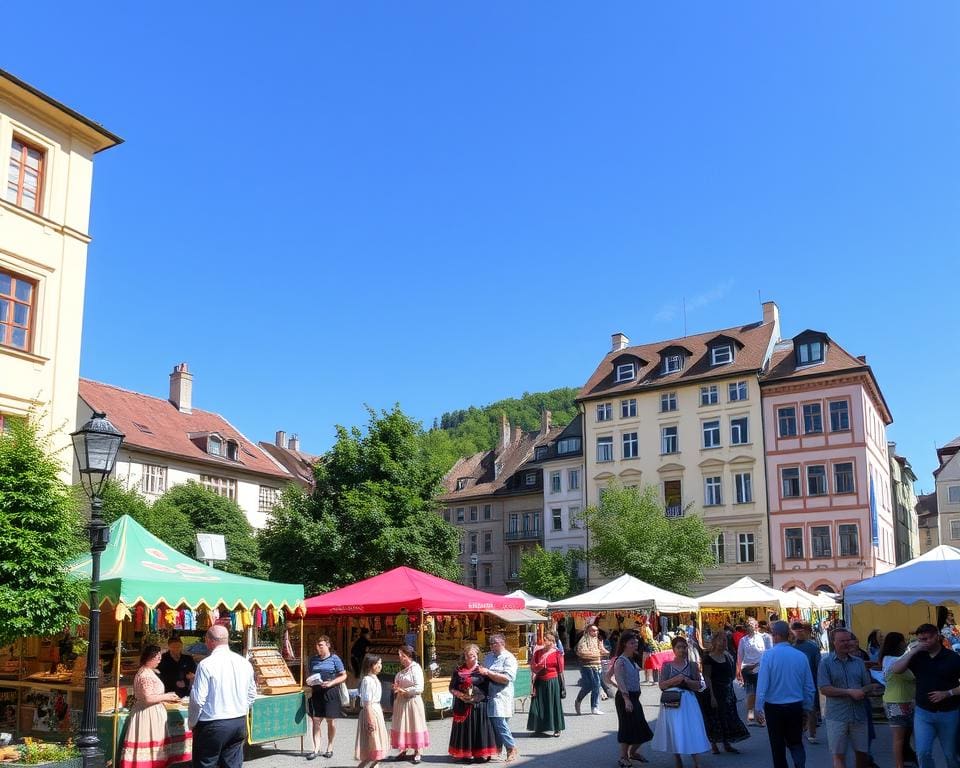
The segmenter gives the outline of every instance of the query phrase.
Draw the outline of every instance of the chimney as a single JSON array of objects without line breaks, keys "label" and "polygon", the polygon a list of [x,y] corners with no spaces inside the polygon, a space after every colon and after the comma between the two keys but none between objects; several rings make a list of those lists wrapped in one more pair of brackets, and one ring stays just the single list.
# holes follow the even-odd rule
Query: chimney
[{"label": "chimney", "polygon": [[510,426],[506,416],[505,412],[501,412],[500,423],[500,431],[499,450],[502,451],[509,445],[510,439]]},{"label": "chimney", "polygon": [[192,382],[193,376],[188,370],[188,365],[184,362],[175,366],[170,376],[169,400],[180,412],[188,414],[192,413]]},{"label": "chimney", "polygon": [[513,427],[512,440],[513,443],[518,443],[521,441],[523,434],[523,429],[521,425],[516,425]]},{"label": "chimney", "polygon": [[292,434],[289,440],[288,448],[292,451],[299,452],[300,446],[299,438],[298,434]]},{"label": "chimney", "polygon": [[774,323],[779,327],[779,310],[777,304],[772,301],[767,301],[762,303],[763,323]]},{"label": "chimney", "polygon": [[285,431],[277,430],[275,437],[275,444],[277,447],[286,448],[286,435]]},{"label": "chimney", "polygon": [[540,435],[543,436],[549,432],[551,426],[552,414],[550,410],[544,409],[541,414],[541,420]]},{"label": "chimney", "polygon": [[618,332],[611,335],[612,345],[611,351],[618,351],[627,347],[629,343],[629,339],[625,334]]}]

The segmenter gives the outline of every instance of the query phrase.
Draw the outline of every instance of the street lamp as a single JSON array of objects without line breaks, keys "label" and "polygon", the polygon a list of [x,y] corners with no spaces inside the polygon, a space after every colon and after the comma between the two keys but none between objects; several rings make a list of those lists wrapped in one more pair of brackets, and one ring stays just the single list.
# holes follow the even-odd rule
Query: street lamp
[{"label": "street lamp", "polygon": [[80,750],[84,768],[103,768],[104,756],[97,734],[96,715],[98,704],[100,665],[99,660],[100,632],[99,588],[101,555],[109,542],[109,528],[102,519],[102,488],[112,472],[124,435],[113,426],[104,413],[94,412],[92,418],[77,431],[71,434],[82,485],[91,501],[91,514],[88,528],[91,554],[91,572],[89,610],[89,630],[82,719],[77,745]]}]

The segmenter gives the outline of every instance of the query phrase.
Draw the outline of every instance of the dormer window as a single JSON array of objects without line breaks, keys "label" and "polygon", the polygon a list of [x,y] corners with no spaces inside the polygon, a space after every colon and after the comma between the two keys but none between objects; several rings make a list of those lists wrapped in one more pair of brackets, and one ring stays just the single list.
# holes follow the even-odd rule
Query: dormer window
[{"label": "dormer window", "polygon": [[581,449],[581,439],[578,437],[569,437],[558,440],[557,447],[557,453],[561,455],[579,452]]},{"label": "dormer window", "polygon": [[536,484],[537,475],[536,471],[526,472],[524,481],[526,486],[532,486]]},{"label": "dormer window", "polygon": [[462,490],[467,487],[468,478],[462,477],[457,479],[456,484],[456,490],[458,491]]},{"label": "dormer window", "polygon": [[711,349],[711,365],[716,366],[726,364],[733,362],[734,356],[732,344],[723,344],[715,346]]},{"label": "dormer window", "polygon": [[223,456],[224,454],[223,441],[218,437],[212,435],[208,437],[207,446],[207,451],[210,455],[217,456]]},{"label": "dormer window", "polygon": [[664,374],[666,374],[681,371],[683,367],[683,356],[678,354],[664,356],[662,370]]},{"label": "dormer window", "polygon": [[235,441],[229,440],[226,443],[226,458],[233,461],[237,461],[239,457],[239,446]]},{"label": "dormer window", "polygon": [[547,446],[538,446],[535,450],[534,458],[538,461],[547,458],[548,450]]},{"label": "dormer window", "polygon": [[616,381],[619,382],[634,380],[636,376],[636,368],[635,363],[631,362],[629,363],[622,363],[617,365],[616,372]]},{"label": "dormer window", "polygon": [[797,345],[797,365],[809,365],[815,363],[823,362],[824,357],[823,353],[824,349],[823,343],[818,340],[813,340]]}]

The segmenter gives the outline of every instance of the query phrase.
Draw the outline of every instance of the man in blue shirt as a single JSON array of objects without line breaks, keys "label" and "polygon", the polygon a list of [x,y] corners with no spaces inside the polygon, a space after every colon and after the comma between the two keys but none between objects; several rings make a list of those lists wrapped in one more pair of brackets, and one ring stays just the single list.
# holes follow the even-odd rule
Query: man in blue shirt
[{"label": "man in blue shirt", "polygon": [[795,768],[805,768],[805,752],[802,740],[805,713],[813,710],[815,689],[809,663],[805,655],[789,645],[790,631],[789,625],[783,621],[775,621],[771,628],[773,647],[764,654],[760,663],[756,699],[756,714],[767,726],[774,768],[787,768],[786,749],[790,750]]}]

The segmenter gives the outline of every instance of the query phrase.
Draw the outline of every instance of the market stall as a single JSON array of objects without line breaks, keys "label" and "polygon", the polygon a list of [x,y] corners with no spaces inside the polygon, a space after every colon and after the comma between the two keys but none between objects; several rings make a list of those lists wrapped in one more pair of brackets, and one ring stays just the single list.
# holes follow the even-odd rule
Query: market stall
[{"label": "market stall", "polygon": [[726,624],[737,624],[749,617],[768,621],[771,615],[786,618],[786,611],[792,602],[796,605],[797,599],[791,600],[786,593],[761,583],[749,577],[744,577],[727,586],[698,598],[701,624],[705,632],[709,629],[714,630]]},{"label": "market stall", "polygon": [[885,632],[898,631],[908,636],[923,622],[943,626],[948,610],[960,617],[960,549],[945,545],[941,545],[922,555],[878,576],[844,587],[843,601],[848,622],[858,637],[864,640],[872,629],[879,628]]},{"label": "market stall", "polygon": [[[187,646],[201,639],[206,628],[217,622],[230,628],[242,650],[249,650],[258,634],[280,637],[289,628],[297,629],[300,623],[294,612],[302,610],[303,588],[299,585],[273,583],[231,574],[208,567],[172,549],[126,515],[110,525],[110,543],[101,558],[101,683],[98,731],[112,735],[102,744],[109,759],[113,755],[126,717],[125,707],[138,666],[140,648],[147,643],[165,644],[165,639],[175,632]],[[24,638],[0,652],[0,701],[13,701],[10,692],[16,691],[16,702],[5,716],[12,719],[19,734],[56,733],[66,736],[77,730],[81,707],[86,658],[84,651],[86,625],[60,638]],[[294,692],[302,700],[301,685],[277,653],[283,667],[271,680],[258,675],[258,689],[261,693],[250,714],[255,724],[273,694]],[[79,578],[90,578],[90,554],[75,560],[68,569]],[[168,718],[173,726],[183,728],[185,705],[169,708]],[[285,736],[300,735],[305,732],[305,721],[287,723]]]},{"label": "market stall", "polygon": [[[384,682],[391,681],[399,666],[398,647],[409,643],[420,655],[425,676],[424,702],[429,713],[441,711],[450,707],[449,676],[458,662],[464,643],[473,642],[486,651],[488,635],[495,631],[504,632],[508,649],[518,657],[520,668],[515,685],[515,695],[522,698],[529,695],[531,685],[527,657],[530,637],[526,627],[547,621],[543,616],[527,609],[523,600],[482,592],[406,567],[399,567],[360,582],[306,600],[305,636],[307,649],[312,649],[317,636],[324,634],[332,638],[335,650],[348,667],[350,649],[365,627],[369,636],[368,652],[382,656]],[[385,683],[383,705],[389,710],[392,700],[391,686]]]},{"label": "market stall", "polygon": [[540,611],[548,609],[548,601],[530,594],[521,589],[519,589],[507,594],[505,597],[522,599],[527,609]]}]

